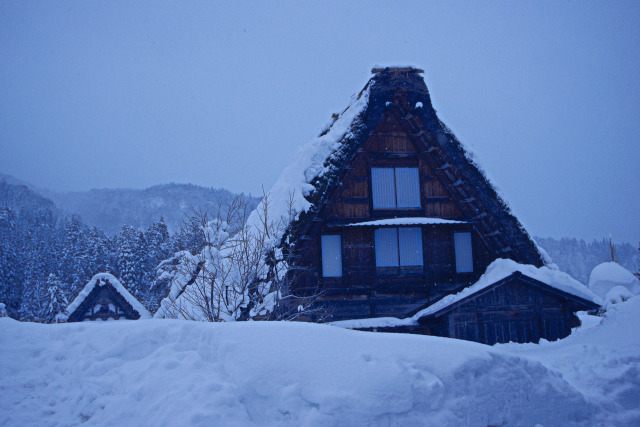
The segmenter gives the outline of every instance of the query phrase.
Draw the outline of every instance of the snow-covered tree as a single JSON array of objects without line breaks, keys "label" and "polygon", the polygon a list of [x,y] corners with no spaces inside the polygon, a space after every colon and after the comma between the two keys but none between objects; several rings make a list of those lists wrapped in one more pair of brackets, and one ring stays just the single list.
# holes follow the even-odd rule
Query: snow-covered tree
[{"label": "snow-covered tree", "polygon": [[173,260],[174,268],[164,273],[170,279],[170,289],[155,317],[181,318],[214,322],[254,319],[258,320],[279,318],[278,305],[282,298],[289,298],[287,287],[288,258],[277,245],[284,226],[289,223],[281,218],[277,222],[268,217],[268,204],[265,197],[264,210],[257,213],[258,221],[251,224],[246,223],[246,205],[239,199],[230,205],[223,220],[220,214],[212,220],[203,214],[195,219],[201,224],[205,244],[202,250],[194,255],[186,251]]},{"label": "snow-covered tree", "polygon": [[144,278],[145,280],[146,257],[143,253],[144,245],[142,233],[136,231],[133,227],[125,225],[122,228],[118,241],[117,266],[120,280],[130,293],[140,300],[144,299],[146,292]]},{"label": "snow-covered tree", "polygon": [[49,323],[58,322],[67,306],[68,305],[68,301],[62,289],[62,285],[59,279],[52,272],[47,279],[46,285],[48,296],[48,303],[45,314],[45,321]]}]

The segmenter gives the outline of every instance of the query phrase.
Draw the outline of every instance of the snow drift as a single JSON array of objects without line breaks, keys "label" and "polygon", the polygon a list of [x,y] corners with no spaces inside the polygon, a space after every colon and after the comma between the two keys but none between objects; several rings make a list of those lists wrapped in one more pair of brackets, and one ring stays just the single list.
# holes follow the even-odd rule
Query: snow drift
[{"label": "snow drift", "polygon": [[22,323],[6,318],[0,318],[0,424],[8,426],[69,425],[373,425],[591,425],[601,423],[631,424],[640,422],[639,396],[640,341],[637,333],[640,316],[640,297],[617,305],[601,324],[553,344],[488,346],[444,338],[351,331],[326,325],[278,322],[205,323],[170,320],[150,320],[49,325]]}]

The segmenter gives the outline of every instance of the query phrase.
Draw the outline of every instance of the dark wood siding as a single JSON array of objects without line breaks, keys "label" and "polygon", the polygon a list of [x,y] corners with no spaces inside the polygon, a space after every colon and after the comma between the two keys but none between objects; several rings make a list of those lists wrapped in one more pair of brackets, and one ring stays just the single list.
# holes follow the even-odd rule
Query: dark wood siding
[{"label": "dark wood siding", "polygon": [[570,305],[567,300],[538,286],[533,286],[520,278],[516,277],[466,300],[455,308],[426,322],[427,327],[436,335],[446,336],[490,344],[511,342],[537,342],[542,338],[552,341],[566,337],[570,332],[571,326],[575,326],[575,320]]}]

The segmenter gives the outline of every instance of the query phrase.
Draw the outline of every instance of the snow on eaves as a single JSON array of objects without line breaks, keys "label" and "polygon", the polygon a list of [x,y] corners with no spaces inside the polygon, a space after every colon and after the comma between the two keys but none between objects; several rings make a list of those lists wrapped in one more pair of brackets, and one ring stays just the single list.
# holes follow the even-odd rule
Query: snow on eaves
[{"label": "snow on eaves", "polygon": [[427,217],[404,217],[400,218],[393,218],[346,224],[347,227],[368,226],[392,226],[415,225],[451,224],[457,224],[466,223],[465,221],[451,220],[439,218]]},{"label": "snow on eaves", "polygon": [[349,329],[367,329],[391,327],[396,327],[417,325],[418,323],[412,318],[401,319],[393,317],[381,317],[379,318],[351,319],[349,320],[337,321],[328,323],[329,325]]},{"label": "snow on eaves", "polygon": [[477,282],[456,294],[446,296],[432,305],[422,310],[412,317],[416,321],[420,318],[440,311],[463,299],[480,291],[509,276],[515,272],[519,272],[526,276],[544,283],[554,288],[600,305],[602,300],[584,285],[576,280],[566,273],[558,270],[554,270],[546,266],[538,268],[532,265],[524,265],[508,259],[497,259],[489,265],[486,271]]},{"label": "snow on eaves", "polygon": [[92,277],[92,278],[67,308],[66,312],[68,317],[71,313],[75,312],[77,309],[91,293],[96,286],[105,286],[108,281],[114,288],[133,308],[139,314],[141,319],[151,318],[151,315],[147,309],[134,297],[129,293],[116,277],[109,273],[98,273]]},{"label": "snow on eaves", "polygon": [[[314,189],[311,183],[315,178],[323,176],[329,169],[326,165],[328,159],[341,148],[343,141],[351,134],[355,120],[367,108],[369,97],[369,85],[358,95],[354,95],[349,105],[338,117],[328,130],[300,148],[295,155],[293,160],[283,171],[274,185],[266,194],[268,221],[281,222],[284,228],[302,212],[308,210],[311,205],[306,198]],[[248,226],[260,229],[265,209],[265,200],[263,199],[256,209],[250,215],[247,222]]]}]

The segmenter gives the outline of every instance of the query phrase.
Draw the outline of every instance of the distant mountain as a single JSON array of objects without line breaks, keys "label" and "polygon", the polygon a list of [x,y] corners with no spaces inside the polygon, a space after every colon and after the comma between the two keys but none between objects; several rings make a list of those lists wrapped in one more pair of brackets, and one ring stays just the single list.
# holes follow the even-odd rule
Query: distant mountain
[{"label": "distant mountain", "polygon": [[[55,203],[51,200],[39,194],[31,189],[21,181],[14,178],[9,175],[0,174],[0,207],[5,207],[9,208],[16,214],[23,210],[30,211],[44,210],[57,211]],[[14,179],[6,179],[8,177]]]},{"label": "distant mountain", "polygon": [[201,212],[207,212],[216,216],[221,205],[223,210],[235,197],[240,197],[247,202],[249,211],[256,206],[260,199],[242,194],[238,195],[223,189],[206,188],[190,184],[173,184],[159,185],[142,190],[130,189],[96,189],[80,192],[59,193],[48,191],[43,194],[54,201],[59,208],[66,213],[79,215],[86,224],[97,227],[110,235],[118,234],[123,224],[129,225],[137,229],[146,228],[162,217],[171,233],[179,229],[186,217],[193,214],[194,209]]}]

